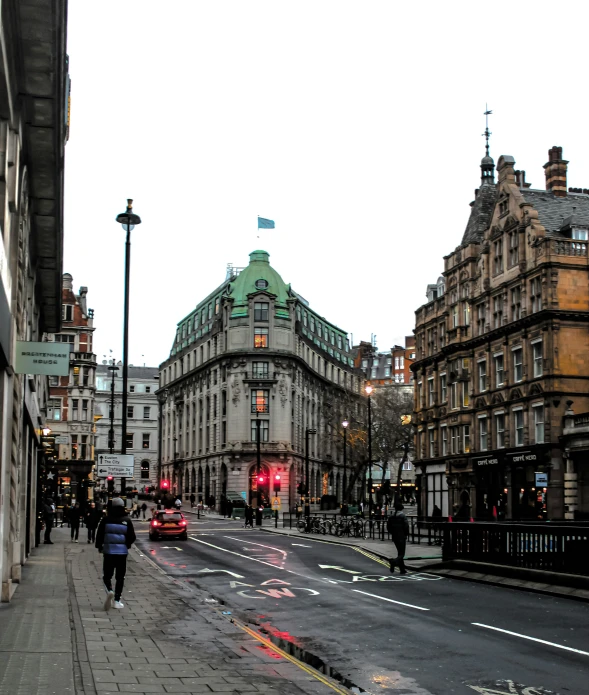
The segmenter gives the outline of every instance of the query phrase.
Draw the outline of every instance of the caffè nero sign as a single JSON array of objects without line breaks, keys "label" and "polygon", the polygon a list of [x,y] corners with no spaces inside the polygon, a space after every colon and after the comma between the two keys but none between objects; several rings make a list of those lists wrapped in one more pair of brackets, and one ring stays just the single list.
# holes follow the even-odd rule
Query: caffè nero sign
[{"label": "caff\u00e8 nero sign", "polygon": [[517,465],[526,465],[544,461],[544,455],[546,451],[546,447],[539,446],[530,449],[522,450],[496,452],[484,456],[472,457],[471,460],[474,467],[490,467],[502,464]]}]

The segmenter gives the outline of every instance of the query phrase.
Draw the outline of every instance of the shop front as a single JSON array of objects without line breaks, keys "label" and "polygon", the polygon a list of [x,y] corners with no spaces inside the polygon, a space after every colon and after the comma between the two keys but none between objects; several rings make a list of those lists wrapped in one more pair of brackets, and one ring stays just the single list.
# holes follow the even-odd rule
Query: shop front
[{"label": "shop front", "polygon": [[68,461],[59,460],[46,464],[46,483],[45,494],[53,497],[58,509],[66,505],[71,506],[77,502],[84,508],[89,498],[89,494],[93,483],[88,477],[95,462],[82,460]]},{"label": "shop front", "polygon": [[483,455],[471,457],[476,489],[476,518],[492,520],[545,520],[547,516],[547,505],[550,476],[549,446],[544,445],[510,450],[496,450]]}]

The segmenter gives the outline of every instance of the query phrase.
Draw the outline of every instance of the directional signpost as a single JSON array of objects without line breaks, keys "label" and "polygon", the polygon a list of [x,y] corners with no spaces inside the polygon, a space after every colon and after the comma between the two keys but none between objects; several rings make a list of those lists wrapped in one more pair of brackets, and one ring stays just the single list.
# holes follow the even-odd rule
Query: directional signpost
[{"label": "directional signpost", "polygon": [[102,454],[98,456],[98,463],[96,469],[98,477],[106,478],[108,476],[131,478],[134,476],[134,455],[110,454]]}]

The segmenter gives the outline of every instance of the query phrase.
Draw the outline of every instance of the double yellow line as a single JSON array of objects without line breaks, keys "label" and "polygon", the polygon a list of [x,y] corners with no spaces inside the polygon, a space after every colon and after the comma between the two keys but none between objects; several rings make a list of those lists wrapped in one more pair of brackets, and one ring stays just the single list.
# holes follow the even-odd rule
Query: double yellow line
[{"label": "double yellow line", "polygon": [[362,554],[370,559],[387,567],[389,567],[389,562],[382,559],[382,558],[375,555],[367,551],[362,548],[354,546],[354,550]]},{"label": "double yellow line", "polygon": [[283,650],[273,644],[270,640],[263,637],[257,632],[234,618],[231,620],[234,624],[252,637],[266,646],[314,678],[330,688],[340,695],[350,695],[350,690],[338,686],[322,675],[314,669],[304,664],[300,661]]}]

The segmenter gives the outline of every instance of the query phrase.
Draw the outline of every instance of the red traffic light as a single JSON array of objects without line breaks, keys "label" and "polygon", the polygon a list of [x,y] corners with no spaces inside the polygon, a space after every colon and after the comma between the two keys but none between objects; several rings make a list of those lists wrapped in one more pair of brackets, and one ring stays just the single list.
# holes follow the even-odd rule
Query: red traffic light
[{"label": "red traffic light", "polygon": [[169,482],[167,480],[163,480],[162,483],[162,488],[167,489],[169,486]]},{"label": "red traffic light", "polygon": [[262,475],[261,474],[258,478],[258,482],[263,483],[265,479],[266,478]]},{"label": "red traffic light", "polygon": [[275,481],[280,481],[281,477],[280,475],[276,474],[275,477]]},{"label": "red traffic light", "polygon": [[110,481],[114,479],[115,478],[111,475],[109,475],[108,477],[107,475],[107,480]]}]

